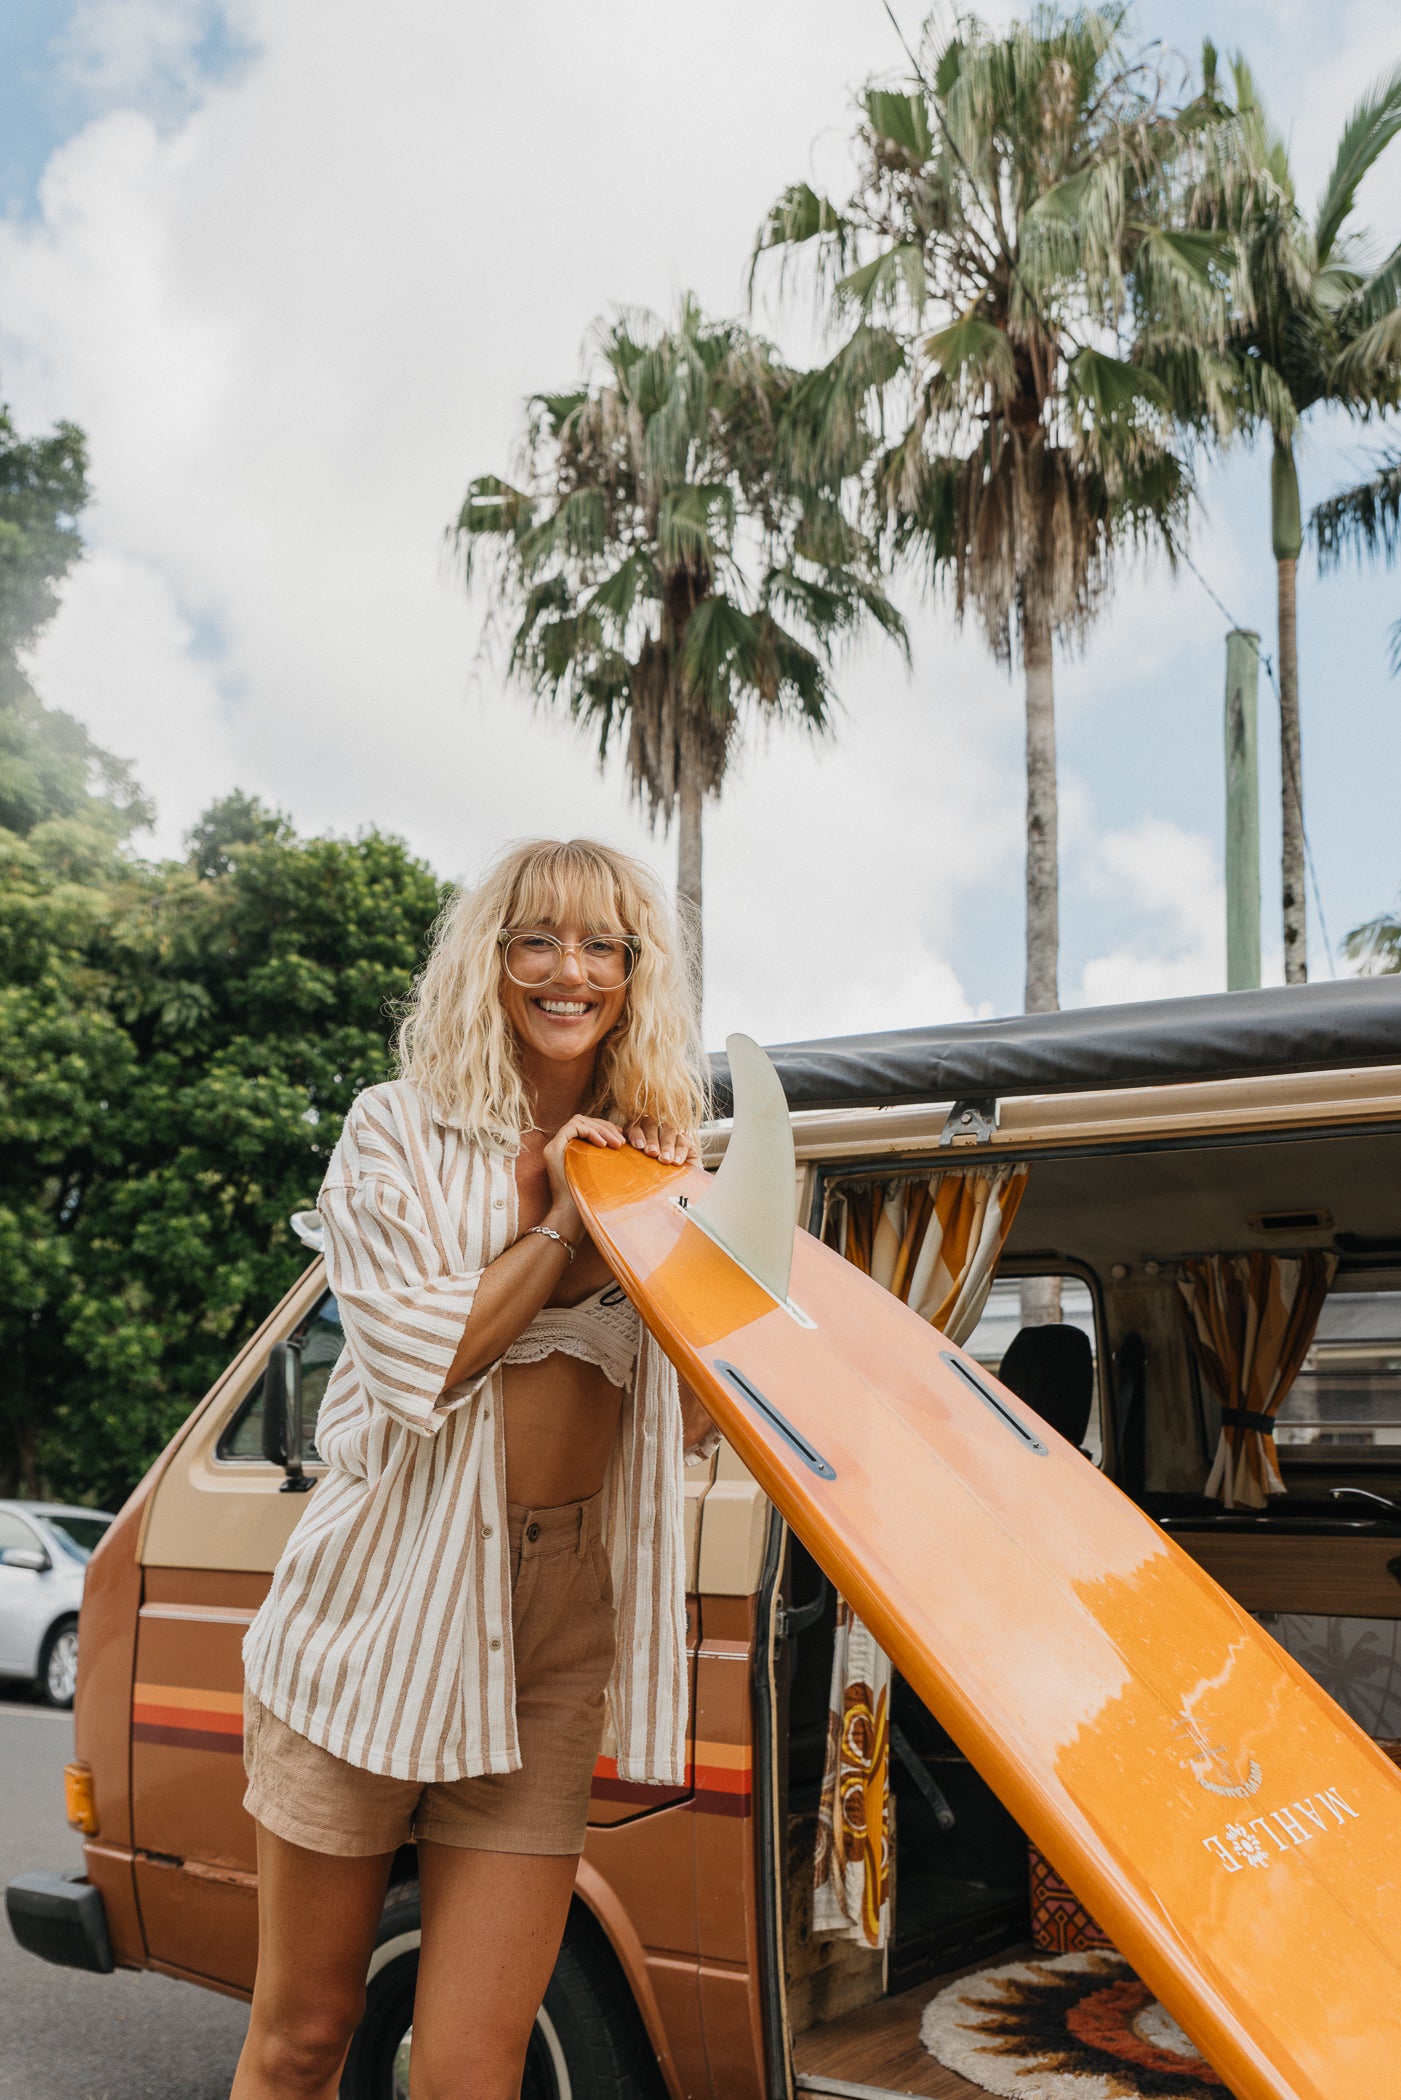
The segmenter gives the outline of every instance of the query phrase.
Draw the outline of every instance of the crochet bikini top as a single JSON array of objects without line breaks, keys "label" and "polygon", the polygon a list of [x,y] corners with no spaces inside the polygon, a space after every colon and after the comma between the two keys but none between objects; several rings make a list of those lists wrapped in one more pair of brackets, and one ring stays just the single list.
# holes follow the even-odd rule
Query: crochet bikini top
[{"label": "crochet bikini top", "polygon": [[556,1350],[597,1366],[614,1386],[627,1386],[639,1346],[639,1318],[634,1308],[618,1284],[610,1284],[574,1306],[544,1307],[503,1355],[503,1365],[541,1361]]}]

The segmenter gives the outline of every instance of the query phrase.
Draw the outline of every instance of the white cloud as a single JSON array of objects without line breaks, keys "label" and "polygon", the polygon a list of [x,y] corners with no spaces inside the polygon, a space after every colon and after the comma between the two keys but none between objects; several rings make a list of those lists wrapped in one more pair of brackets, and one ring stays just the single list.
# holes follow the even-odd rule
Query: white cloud
[{"label": "white cloud", "polygon": [[1215,850],[1206,839],[1160,819],[1148,819],[1129,829],[1108,832],[1087,847],[1080,878],[1134,924],[1136,937],[1086,961],[1077,993],[1066,1003],[1078,1005],[1189,995],[1222,989],[1225,969],[1225,890]]},{"label": "white cloud", "polygon": [[[64,61],[97,113],[52,156],[35,217],[0,224],[4,392],[27,428],[70,415],[90,433],[96,501],[89,523],[93,551],[38,659],[44,689],[135,763],[161,801],[160,843],[171,847],[211,794],[238,785],[264,795],[309,829],[395,828],[446,874],[470,874],[503,840],[536,830],[599,831],[669,867],[671,856],[566,726],[532,717],[477,654],[481,619],[447,571],[441,535],[471,473],[510,466],[525,395],[575,375],[585,327],[612,302],[668,307],[686,286],[714,310],[738,310],[754,227],[783,185],[840,154],[855,82],[900,58],[882,14],[837,0],[715,0],[704,24],[645,0],[464,9],[445,0],[344,0],[333,15],[312,0],[239,0],[231,35],[245,55],[225,76],[199,81],[215,10],[204,0],[86,0]],[[747,753],[707,834],[709,1022],[778,1038],[963,1016],[1021,949],[1019,689],[941,615],[919,615],[913,680],[876,644],[841,675],[848,717],[825,753],[782,739]],[[1057,675],[1065,720],[1114,723],[1115,693],[1189,656],[1180,600],[1170,585],[1128,579],[1085,664]],[[1212,969],[1204,923],[1149,901],[1143,930],[1121,921],[1081,986],[1173,986]],[[1063,778],[1068,894],[1093,858],[1104,781],[1068,765]],[[1224,574],[1236,557],[1225,540],[1206,543]]]}]

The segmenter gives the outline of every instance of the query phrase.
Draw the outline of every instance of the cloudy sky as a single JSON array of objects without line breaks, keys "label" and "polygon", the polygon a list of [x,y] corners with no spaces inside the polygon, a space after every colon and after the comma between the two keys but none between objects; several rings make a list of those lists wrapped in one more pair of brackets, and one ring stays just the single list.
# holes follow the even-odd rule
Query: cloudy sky
[{"label": "cloudy sky", "polygon": [[[161,812],[151,850],[171,850],[209,799],[238,785],[289,811],[304,830],[394,829],[445,874],[468,877],[504,840],[534,831],[596,831],[672,866],[668,841],[653,838],[566,726],[534,716],[509,692],[444,552],[443,530],[472,474],[511,467],[527,394],[574,379],[589,322],[618,304],[668,309],[689,288],[714,312],[740,311],[753,230],[783,184],[809,174],[839,182],[854,85],[900,58],[880,0],[716,0],[701,14],[655,0],[335,0],[6,0],[0,32],[0,390],[27,433],[69,416],[89,432],[95,493],[88,552],[34,667],[42,691],[134,763]],[[1015,1011],[1021,993],[1021,691],[943,611],[911,601],[914,668],[874,643],[840,668],[844,715],[829,745],[752,741],[707,832],[707,1035],[740,1026],[768,1039]],[[1223,983],[1220,720],[1225,624],[1197,580],[1128,573],[1083,655],[1060,659],[1064,1003],[1214,989]],[[1401,685],[1387,676],[1386,629],[1401,610],[1401,578],[1367,573],[1320,581],[1308,570],[1299,583],[1308,821],[1331,942],[1401,887]],[[1137,29],[1191,52],[1205,31],[1249,54],[1291,146],[1304,197],[1316,195],[1346,111],[1371,79],[1401,58],[1401,21],[1383,0],[1222,0],[1140,4]],[[1267,458],[1243,454],[1206,478],[1193,555],[1236,618],[1273,636]],[[1376,433],[1319,423],[1301,454],[1306,502],[1362,470]],[[1363,215],[1389,247],[1401,232],[1401,143],[1363,192]],[[1266,968],[1278,975],[1276,773],[1266,761]],[[803,322],[768,305],[759,321],[792,345]],[[1261,689],[1262,742],[1273,742],[1271,696]],[[1312,911],[1314,973],[1328,968]]]}]

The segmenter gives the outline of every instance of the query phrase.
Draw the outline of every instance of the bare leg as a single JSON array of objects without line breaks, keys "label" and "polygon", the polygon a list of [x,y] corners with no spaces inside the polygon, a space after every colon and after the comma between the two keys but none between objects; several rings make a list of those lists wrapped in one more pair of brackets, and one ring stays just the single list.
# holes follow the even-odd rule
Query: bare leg
[{"label": "bare leg", "polygon": [[562,1939],[577,1868],[577,1858],[488,1852],[422,1841],[418,1846],[422,1932],[410,2068],[412,2100],[517,2100],[531,2031]]},{"label": "bare leg", "polygon": [[250,2024],[229,2100],[334,2100],[346,2051],[364,2008],[365,1978],[394,1854],[348,1857],[321,1854],[292,1844],[257,1826],[259,1953]]}]

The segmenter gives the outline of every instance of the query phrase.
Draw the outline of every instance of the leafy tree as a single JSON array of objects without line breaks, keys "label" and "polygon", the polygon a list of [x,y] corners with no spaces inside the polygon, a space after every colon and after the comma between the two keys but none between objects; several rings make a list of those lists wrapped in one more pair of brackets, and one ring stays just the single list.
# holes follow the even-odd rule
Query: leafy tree
[{"label": "leafy tree", "polygon": [[[734,323],[709,321],[688,298],[670,330],[648,315],[627,316],[598,331],[596,369],[580,389],[533,397],[520,486],[490,475],[472,481],[453,530],[471,579],[483,554],[492,559],[492,580],[514,613],[509,672],[537,700],[562,705],[596,740],[600,758],[620,744],[632,787],[653,822],[678,819],[678,895],[692,919],[699,963],[703,800],[720,793],[747,711],[820,733],[831,724],[833,648],[868,620],[903,642],[902,620],[881,588],[873,550],[840,507],[831,483],[805,473],[803,433],[812,408],[803,377],[783,364],[770,345]],[[859,417],[848,436],[847,466],[865,456]]]},{"label": "leafy tree", "polygon": [[1218,335],[1223,322],[1224,242],[1179,225],[1172,170],[1195,121],[1167,111],[1158,75],[1126,54],[1119,38],[1122,9],[1043,10],[999,36],[967,18],[944,40],[927,32],[927,62],[900,88],[868,87],[860,97],[855,188],[840,204],[803,183],[786,190],[761,230],[756,253],[811,254],[845,340],[823,375],[831,425],[838,437],[868,393],[881,394],[892,440],[874,462],[870,496],[891,550],[930,585],[949,578],[958,617],[972,604],[999,659],[1018,651],[1025,675],[1027,772],[1026,1007],[1034,1012],[1058,1005],[1058,889],[1053,644],[1083,637],[1126,551],[1156,545],[1173,552],[1192,493],[1163,388],[1142,366],[1148,347]]},{"label": "leafy tree", "polygon": [[406,992],[441,897],[431,872],[392,837],[297,840],[289,825],[241,795],[229,797],[195,826],[189,861],[150,866],[118,854],[74,880],[49,824],[8,846],[0,874],[0,1184],[0,1347],[14,1372],[0,1396],[10,1433],[9,1481],[111,1502],[124,1494],[305,1260],[287,1225],[290,1211],[310,1204],[353,1095],[389,1072],[387,998]]},{"label": "leafy tree", "polygon": [[1282,900],[1286,982],[1303,982],[1307,975],[1302,752],[1300,743],[1296,587],[1302,529],[1295,443],[1301,419],[1322,404],[1363,418],[1401,399],[1401,245],[1374,266],[1354,214],[1360,182],[1401,129],[1401,65],[1375,82],[1349,115],[1312,220],[1300,209],[1286,142],[1271,124],[1245,61],[1235,58],[1229,92],[1218,82],[1216,53],[1209,43],[1204,54],[1205,99],[1216,106],[1213,146],[1190,206],[1194,225],[1230,233],[1237,248],[1242,276],[1224,352],[1182,358],[1166,375],[1182,412],[1217,425],[1251,423],[1268,431],[1272,440],[1271,535],[1276,568],[1283,825]]},{"label": "leafy tree", "polygon": [[50,437],[26,441],[19,438],[8,410],[0,406],[0,654],[14,674],[15,662],[57,611],[59,585],[82,551],[76,519],[88,500],[84,435],[71,423],[60,423]]}]

